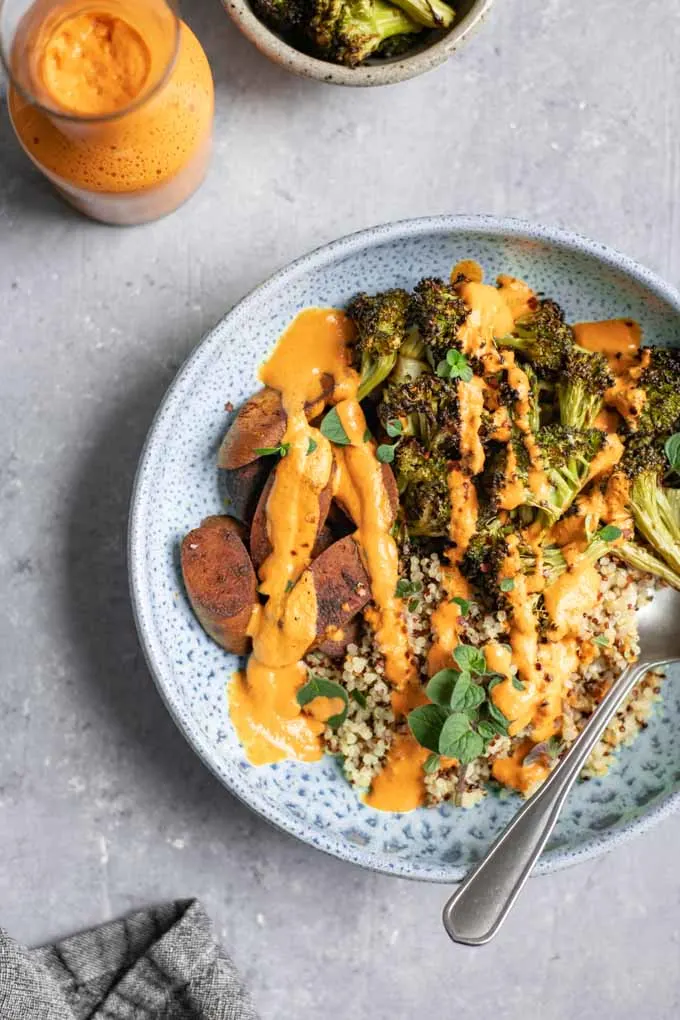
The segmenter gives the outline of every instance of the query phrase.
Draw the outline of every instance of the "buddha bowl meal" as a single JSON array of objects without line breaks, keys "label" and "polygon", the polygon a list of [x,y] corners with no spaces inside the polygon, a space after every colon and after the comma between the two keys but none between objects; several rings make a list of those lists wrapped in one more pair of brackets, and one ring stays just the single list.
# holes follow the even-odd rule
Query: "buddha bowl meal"
[{"label": "buddha bowl meal", "polygon": [[[405,811],[446,801],[469,807],[495,788],[529,794],[543,781],[578,734],[616,676],[638,655],[636,612],[660,584],[680,584],[680,351],[642,344],[641,328],[629,318],[568,324],[558,303],[507,274],[488,285],[477,262],[463,261],[453,268],[450,280],[424,278],[411,293],[398,288],[374,295],[358,294],[345,309],[306,308],[290,324],[259,373],[264,386],[239,409],[219,450],[218,463],[228,500],[228,516],[210,516],[184,538],[181,554],[185,590],[205,631],[227,651],[249,657],[227,686],[230,717],[250,763],[261,766],[288,759],[310,762],[332,753],[365,803],[378,810]],[[661,693],[662,673],[651,670],[635,689],[589,761],[588,773],[604,775],[618,746],[635,738]]]}]

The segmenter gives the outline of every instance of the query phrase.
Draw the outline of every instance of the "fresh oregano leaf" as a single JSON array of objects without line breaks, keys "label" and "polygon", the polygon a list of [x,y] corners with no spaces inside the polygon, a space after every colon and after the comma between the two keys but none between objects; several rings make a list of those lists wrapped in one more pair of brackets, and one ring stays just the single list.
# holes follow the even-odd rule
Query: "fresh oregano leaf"
[{"label": "fresh oregano leaf", "polygon": [[303,707],[318,697],[337,698],[343,699],[344,707],[343,711],[327,719],[325,724],[334,729],[339,727],[346,719],[348,708],[348,696],[346,691],[340,684],[317,675],[311,675],[309,680],[297,691],[296,698],[299,705]]},{"label": "fresh oregano leaf", "polygon": [[599,635],[592,638],[592,643],[601,647],[609,647],[610,643],[609,639],[603,635]]},{"label": "fresh oregano leaf", "polygon": [[454,686],[450,701],[450,707],[453,712],[461,712],[469,716],[485,701],[486,695],[484,689],[471,678],[470,674],[461,673]]},{"label": "fresh oregano leaf", "polygon": [[468,764],[484,752],[484,743],[482,737],[471,728],[470,722],[466,715],[459,713],[454,713],[448,717],[441,731],[439,747],[439,753],[446,757],[456,758],[463,765]]},{"label": "fresh oregano leaf", "polygon": [[500,581],[499,587],[502,592],[509,592],[513,590],[515,586],[515,581],[511,578],[505,578]]},{"label": "fresh oregano leaf", "polygon": [[490,693],[497,685],[505,681],[508,678],[503,675],[497,673],[493,673],[488,675],[487,691]]},{"label": "fresh oregano leaf", "polygon": [[525,691],[525,685],[516,675],[512,675],[511,678],[512,685],[516,691]]},{"label": "fresh oregano leaf", "polygon": [[472,604],[470,601],[458,596],[454,596],[454,597],[450,599],[450,602],[458,606],[462,617],[466,617],[470,610]]},{"label": "fresh oregano leaf", "polygon": [[416,597],[417,598],[411,598],[408,603],[408,608],[409,612],[414,613],[418,608],[420,604],[420,599]]},{"label": "fresh oregano leaf", "polygon": [[479,722],[477,728],[478,732],[485,741],[492,741],[498,734],[498,730],[493,724],[485,720]]},{"label": "fresh oregano leaf", "polygon": [[485,673],[487,668],[485,657],[483,651],[472,646],[463,644],[458,644],[454,650],[454,658],[461,670],[479,674]]},{"label": "fresh oregano leaf", "polygon": [[401,421],[398,419],[389,419],[386,424],[386,430],[388,437],[395,438],[402,435],[403,431],[403,427]]},{"label": "fresh oregano leaf", "polygon": [[376,453],[377,459],[382,463],[388,464],[394,462],[395,453],[397,444],[392,445],[388,444],[382,444],[378,446]]},{"label": "fresh oregano leaf", "polygon": [[[464,734],[470,731],[471,727],[470,721],[465,713],[451,713],[445,721],[446,735],[443,730],[439,742],[454,741]],[[443,750],[439,753],[449,756],[449,752]]]},{"label": "fresh oregano leaf", "polygon": [[308,442],[307,457],[311,454],[316,450],[318,445],[316,441],[310,436],[308,438]]},{"label": "fresh oregano leaf", "polygon": [[675,472],[680,473],[680,433],[676,433],[668,438],[664,445],[664,451],[671,467]]},{"label": "fresh oregano leaf", "polygon": [[427,774],[431,774],[436,771],[440,764],[440,755],[436,753],[431,753],[423,764],[423,771]]},{"label": "fresh oregano leaf", "polygon": [[364,433],[363,438],[363,442],[366,443],[371,441],[373,437],[372,436],[370,429],[367,428]]},{"label": "fresh oregano leaf", "polygon": [[487,711],[492,721],[500,727],[503,735],[507,735],[508,731],[509,721],[503,713],[495,704],[492,700],[487,701]]},{"label": "fresh oregano leaf", "polygon": [[341,421],[336,408],[332,407],[327,413],[323,419],[320,426],[320,431],[323,436],[331,442],[337,445],[350,445],[350,440]]},{"label": "fresh oregano leaf", "polygon": [[437,753],[439,748],[439,737],[443,726],[447,718],[447,713],[441,706],[434,704],[427,704],[413,709],[408,716],[408,723],[410,731],[419,744],[429,750]]},{"label": "fresh oregano leaf", "polygon": [[454,687],[461,674],[452,669],[443,669],[433,675],[426,687],[425,691],[430,701],[445,708],[449,708]]},{"label": "fresh oregano leaf", "polygon": [[465,382],[470,382],[473,377],[473,372],[465,355],[461,352],[451,348],[447,353],[446,358],[446,362],[448,369],[448,377],[452,379],[459,378]]}]

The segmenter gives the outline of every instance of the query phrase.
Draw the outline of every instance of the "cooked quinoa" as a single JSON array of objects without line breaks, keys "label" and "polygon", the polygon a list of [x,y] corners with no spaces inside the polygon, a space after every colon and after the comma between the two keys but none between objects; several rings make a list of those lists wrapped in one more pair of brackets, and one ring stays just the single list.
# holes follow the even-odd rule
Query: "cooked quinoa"
[{"label": "cooked quinoa", "polygon": [[[596,565],[602,579],[597,607],[585,617],[578,638],[581,644],[598,637],[604,641],[590,645],[594,654],[591,662],[587,656],[565,685],[560,737],[560,756],[572,744],[613,681],[639,653],[636,611],[650,600],[659,584],[654,579],[607,556]],[[306,661],[315,673],[341,684],[350,696],[346,721],[336,730],[327,727],[324,734],[325,750],[341,759],[345,777],[360,792],[366,792],[383,766],[395,735],[408,727],[405,719],[397,720],[391,706],[390,689],[384,677],[384,664],[369,627],[365,626],[360,644],[349,644],[344,660],[335,663],[318,652],[309,653]],[[464,767],[440,765],[424,778],[427,804],[431,806],[447,801],[470,808],[498,785],[490,773],[495,759],[508,757],[526,736],[528,729],[513,737],[497,736],[488,747],[486,754]],[[401,576],[422,587],[417,599],[405,602],[409,641],[423,685],[428,682],[427,655],[432,642],[431,617],[443,597],[440,557],[435,553],[421,555],[407,548],[403,551]],[[604,776],[611,765],[616,748],[631,743],[646,724],[660,695],[663,670],[652,670],[637,684],[595,748],[581,777]],[[480,648],[490,640],[507,641],[509,623],[505,612],[486,613],[473,601],[467,616],[459,622],[459,641]]]}]

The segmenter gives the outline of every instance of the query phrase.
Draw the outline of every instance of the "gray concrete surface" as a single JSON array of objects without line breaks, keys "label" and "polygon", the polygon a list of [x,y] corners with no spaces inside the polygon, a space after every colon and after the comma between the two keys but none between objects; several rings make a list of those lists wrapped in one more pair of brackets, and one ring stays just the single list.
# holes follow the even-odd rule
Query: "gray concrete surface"
[{"label": "gray concrete surface", "polygon": [[247,290],[293,257],[341,234],[380,221],[446,211],[507,213],[567,225],[627,251],[678,284],[680,280],[678,96],[680,77],[678,8],[661,0],[598,1],[501,0],[485,28],[446,66],[419,80],[383,90],[345,91],[294,79],[263,60],[231,26],[216,0],[194,0],[184,5],[214,64],[218,94],[215,161],[201,194],[172,218],[144,228],[118,231],[84,221],[61,205],[20,154],[0,113],[0,923],[21,939],[34,944],[164,897],[199,895],[214,916],[219,933],[246,975],[265,1020],[448,1018],[670,1020],[680,1015],[680,816],[598,862],[534,882],[499,939],[489,949],[466,951],[449,945],[438,920],[445,890],[362,873],[276,833],[234,801],[202,767],[165,713],[141,660],[130,614],[123,549],[130,484],[143,438],[162,392],[198,338]]}]

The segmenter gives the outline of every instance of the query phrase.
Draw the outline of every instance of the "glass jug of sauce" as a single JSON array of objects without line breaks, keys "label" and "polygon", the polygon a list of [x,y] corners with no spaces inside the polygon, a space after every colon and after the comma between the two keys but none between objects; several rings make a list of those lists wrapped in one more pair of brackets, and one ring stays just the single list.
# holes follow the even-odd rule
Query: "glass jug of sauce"
[{"label": "glass jug of sauce", "polygon": [[170,213],[192,195],[203,179],[210,157],[214,101],[213,82],[208,62],[200,43],[167,0],[0,0],[0,47],[10,80],[8,103],[12,124],[23,149],[67,201],[91,218],[114,224],[140,224]]}]

